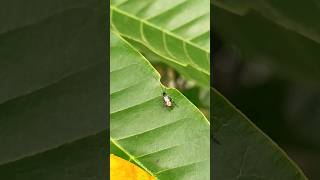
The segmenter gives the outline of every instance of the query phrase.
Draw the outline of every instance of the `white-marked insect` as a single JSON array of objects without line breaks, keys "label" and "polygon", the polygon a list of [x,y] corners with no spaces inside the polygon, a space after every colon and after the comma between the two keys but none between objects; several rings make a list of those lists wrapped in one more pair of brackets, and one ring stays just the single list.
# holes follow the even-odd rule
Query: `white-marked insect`
[{"label": "white-marked insect", "polygon": [[175,105],[176,107],[176,104],[172,99],[165,91],[165,90],[161,85],[162,91],[162,96],[164,108],[165,107],[169,109],[172,109]]},{"label": "white-marked insect", "polygon": [[169,96],[164,92],[162,93],[164,106],[170,108],[168,107],[172,108],[173,106],[173,102],[171,97]]}]

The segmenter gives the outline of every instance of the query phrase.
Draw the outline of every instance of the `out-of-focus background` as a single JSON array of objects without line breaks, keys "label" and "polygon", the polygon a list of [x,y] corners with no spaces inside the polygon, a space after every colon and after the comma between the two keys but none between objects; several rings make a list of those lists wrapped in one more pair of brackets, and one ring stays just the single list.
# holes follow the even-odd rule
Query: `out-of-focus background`
[{"label": "out-of-focus background", "polygon": [[211,29],[214,33],[213,41],[214,59],[214,87],[226,97],[252,121],[278,144],[302,169],[309,179],[320,179],[320,49],[320,2],[314,1],[270,1],[211,1]]}]

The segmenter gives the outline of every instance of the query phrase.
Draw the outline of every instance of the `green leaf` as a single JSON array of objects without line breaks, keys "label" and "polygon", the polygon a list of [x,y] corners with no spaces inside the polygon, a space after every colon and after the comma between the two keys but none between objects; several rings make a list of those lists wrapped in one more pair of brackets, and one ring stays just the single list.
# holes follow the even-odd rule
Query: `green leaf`
[{"label": "green leaf", "polygon": [[[203,180],[209,179],[210,175],[209,166],[210,168],[210,127],[209,122],[199,110],[187,99],[179,92],[174,89],[165,89],[160,83],[160,76],[145,58],[135,50],[123,39],[118,34],[110,33],[111,41],[110,45],[111,51],[110,74],[110,98],[111,104],[110,111],[111,115],[110,124],[110,128],[111,152],[126,159],[130,160],[139,165],[159,179],[191,179],[189,180],[199,179]],[[170,95],[175,103],[175,106],[171,109],[165,108],[163,104],[162,93],[164,89],[169,96]]]},{"label": "green leaf", "polygon": [[[265,1],[265,6],[257,1],[253,2],[247,5],[252,8],[249,12],[242,15],[235,14],[218,5],[211,5],[214,11],[214,15],[211,19],[213,23],[213,28],[216,34],[220,36],[224,43],[232,46],[236,46],[243,55],[243,59],[257,63],[264,64],[268,70],[273,71],[279,76],[294,80],[305,81],[316,81],[312,83],[317,85],[320,74],[319,68],[320,66],[319,55],[320,44],[319,23],[317,23],[317,19],[312,17],[319,17],[319,11],[314,4],[309,2],[296,4],[291,1],[284,1],[275,4]],[[299,9],[303,11],[296,11],[292,9]],[[290,6],[286,5],[290,2]],[[259,30],[255,29],[259,26]],[[292,8],[293,5],[297,8]]]},{"label": "green leaf", "polygon": [[47,87],[24,96],[10,100],[0,105],[0,120],[1,124],[0,129],[0,142],[4,148],[0,148],[0,165],[8,163],[52,149],[62,145],[97,133],[105,129],[107,125],[105,111],[105,103],[106,99],[102,96],[107,90],[104,76],[107,72],[104,62],[93,67],[75,74]]},{"label": "green leaf", "polygon": [[255,126],[252,122],[233,106],[220,94],[216,90],[212,89],[211,93],[212,111],[211,115],[212,119],[211,122],[214,123],[214,137],[220,143],[213,146],[213,161],[216,165],[213,170],[213,179],[217,179],[221,180],[228,179],[258,179],[268,180],[270,179],[293,180],[306,180],[307,178],[296,164],[287,156],[283,150],[274,143],[271,139]]},{"label": "green leaf", "polygon": [[[320,13],[319,9],[320,7],[320,2],[316,1],[308,1],[301,3],[298,1],[284,1],[286,0],[280,2],[276,1],[257,1],[235,0],[228,1],[218,0],[213,0],[212,2],[215,6],[219,7],[236,14],[243,16],[247,15],[251,11],[257,12],[265,18],[271,21],[285,29],[293,31],[315,42],[320,43],[320,26],[316,17],[319,17]],[[297,8],[300,11],[296,11]]]},{"label": "green leaf", "polygon": [[247,1],[239,0],[230,0],[226,1],[218,0],[211,0],[210,2],[216,6],[223,9],[227,10],[233,13],[238,15],[242,15],[246,14],[250,10],[250,6],[248,5]]},{"label": "green leaf", "polygon": [[[105,54],[106,42],[100,37],[106,37],[104,28],[106,23],[100,23],[105,21],[104,13],[105,9],[101,8],[105,4],[94,1],[88,5],[79,3],[69,4],[63,4],[67,7],[61,7],[56,4],[57,8],[50,9],[50,14],[46,11],[48,7],[43,9],[43,13],[38,12],[37,7],[34,13],[29,14],[25,16],[20,14],[18,17],[23,17],[25,21],[14,21],[10,23],[6,21],[0,21],[9,23],[3,26],[2,33],[0,30],[0,80],[1,84],[0,93],[0,103],[4,102],[46,87],[80,71],[96,65],[105,61]],[[33,7],[17,6],[26,8],[25,11],[34,11]],[[0,6],[0,11],[5,13],[6,6]],[[22,13],[14,8],[11,12]],[[7,14],[4,19],[9,19]],[[31,15],[38,15],[36,18]]]},{"label": "green leaf", "polygon": [[104,131],[95,135],[89,136],[80,140],[50,150],[45,152],[3,165],[0,166],[0,175],[1,179],[12,180],[34,180],[32,179],[51,180],[63,179],[72,180],[85,180],[89,178],[97,180],[106,179],[107,175],[107,160],[108,156],[104,146],[106,139],[106,132]]},{"label": "green leaf", "polygon": [[[44,22],[42,21],[47,21],[51,17],[56,16],[65,12],[76,10],[95,10],[103,8],[103,5],[107,4],[98,0],[72,0],[64,1],[66,0],[44,1],[31,0],[27,2],[20,0],[16,0],[15,3],[7,1],[2,1],[1,4],[0,9],[2,13],[0,16],[1,25],[0,30],[0,34],[4,34],[13,31],[24,29],[29,26],[35,25]],[[87,16],[87,15],[82,14],[78,20],[85,20],[81,18]]]},{"label": "green leaf", "polygon": [[[20,6],[7,2],[1,3],[0,9],[4,16],[0,16],[2,24],[0,32],[0,137],[1,146],[0,151],[0,179],[76,179],[87,178],[98,179],[105,175],[105,164],[101,163],[109,156],[102,157],[104,149],[100,146],[107,141],[105,129],[107,125],[106,102],[107,83],[105,77],[108,72],[105,58],[107,57],[106,48],[107,35],[105,31],[106,19],[105,2],[99,1],[71,1],[64,3],[57,1],[48,6],[33,0]],[[16,21],[17,17],[22,18]],[[19,7],[24,7],[20,11]],[[92,166],[99,163],[96,167]]]},{"label": "green leaf", "polygon": [[197,81],[201,85],[205,87],[209,87],[210,62],[210,3],[206,0],[180,0],[176,1],[164,0],[151,1],[145,0],[118,1],[116,0],[111,2],[111,24],[114,30],[118,31],[121,35],[137,42],[146,47],[147,54],[152,53],[160,57],[161,60],[178,70],[182,74],[187,77]]}]

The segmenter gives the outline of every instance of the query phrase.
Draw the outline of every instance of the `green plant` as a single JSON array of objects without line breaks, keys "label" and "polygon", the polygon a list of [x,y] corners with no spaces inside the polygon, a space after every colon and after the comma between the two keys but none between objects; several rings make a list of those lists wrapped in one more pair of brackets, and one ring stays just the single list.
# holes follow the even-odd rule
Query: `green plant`
[{"label": "green plant", "polygon": [[2,2],[0,8],[1,12],[8,12],[0,17],[2,24],[0,31],[0,138],[1,145],[0,150],[0,179],[40,179],[45,180],[70,179],[81,179],[85,178],[102,179],[107,175],[105,170],[107,153],[104,146],[107,139],[106,134],[107,121],[106,108],[106,100],[107,82],[105,77],[108,72],[106,67],[107,47],[106,43],[107,35],[104,28],[106,24],[106,2],[95,1],[53,1],[49,3],[30,1],[31,6],[25,5],[23,1],[17,1],[16,5],[6,2]]},{"label": "green plant", "polygon": [[[209,2],[201,1],[111,1],[110,20],[112,32],[111,39],[111,116],[110,125],[111,153],[117,154],[139,165],[159,179],[210,179],[210,129],[209,122],[199,109],[192,104],[188,99],[177,90],[165,88],[160,82],[160,76],[152,66],[156,66],[154,61],[163,63],[172,68],[185,78],[194,81],[202,89],[209,89],[209,41]],[[163,90],[170,95],[175,103],[171,110],[163,106],[162,94]],[[121,67],[119,71],[112,71],[117,67]],[[189,13],[197,8],[196,13]],[[136,49],[144,55],[139,54]]]},{"label": "green plant", "polygon": [[[113,33],[112,38],[122,36],[116,42],[122,42],[117,46],[113,43],[111,51],[111,65],[122,67],[119,73],[114,75],[111,68],[111,87],[119,88],[117,83],[123,83],[121,87],[126,88],[119,92],[115,89],[111,97],[111,152],[116,154],[139,165],[151,174],[160,179],[209,179],[209,124],[197,108],[190,103],[184,96],[173,89],[166,89],[179,106],[170,111],[162,106],[161,92],[164,88],[160,84],[159,76],[152,67],[159,62],[166,64],[185,78],[196,82],[196,87],[209,90],[209,57],[210,53],[209,46],[209,1],[202,0],[196,1],[132,1],[112,1],[110,22]],[[216,163],[211,176],[222,179],[306,179],[303,173],[272,140],[263,133],[242,114],[213,89],[211,89],[211,99],[212,103],[210,120],[213,131],[213,150],[211,156]],[[196,127],[195,134],[189,137],[191,127]],[[176,135],[176,130],[179,135],[174,141],[169,139]],[[142,54],[132,57],[132,53],[137,51]],[[189,152],[196,152],[195,156],[191,157]],[[128,47],[120,52],[120,46]],[[139,64],[145,64],[143,69]],[[180,144],[176,146],[169,143]],[[190,147],[188,151],[183,150]],[[176,120],[187,118],[186,120]],[[189,111],[193,112],[186,115]],[[166,127],[167,122],[170,126]],[[128,81],[132,82],[126,85]]]},{"label": "green plant", "polygon": [[[106,45],[106,5],[104,1],[92,0],[80,1],[54,1],[50,4],[38,2],[30,6],[15,6],[4,1],[0,8],[1,12],[9,13],[1,16],[0,39],[0,143],[0,179],[41,179],[45,180],[68,179],[103,179],[106,175],[106,149],[126,159],[134,162],[160,179],[209,179],[209,129],[210,125],[219,144],[214,144],[211,155],[220,173],[219,178],[224,179],[231,177],[258,179],[262,177],[276,179],[280,177],[305,179],[303,174],[276,145],[252,124],[217,92],[212,90],[211,95],[213,106],[209,121],[194,104],[201,104],[199,98],[195,94],[209,91],[210,28],[209,1],[203,0],[154,1],[128,0],[111,1],[111,23],[112,27],[111,44],[112,58],[110,62],[112,72],[111,101],[111,145],[105,148],[108,114],[106,114],[107,70],[105,60],[107,56]],[[160,77],[153,67],[159,62],[165,64],[189,81],[197,83],[191,91],[185,92],[163,87],[160,83]],[[163,107],[161,94],[164,89],[178,105],[171,110]],[[267,166],[257,164],[261,158]],[[170,148],[165,151],[157,152],[163,148]],[[160,15],[155,18],[146,18],[150,16]],[[206,94],[202,99],[210,99]],[[252,153],[255,146],[260,147]],[[135,63],[130,65],[121,63]]]}]

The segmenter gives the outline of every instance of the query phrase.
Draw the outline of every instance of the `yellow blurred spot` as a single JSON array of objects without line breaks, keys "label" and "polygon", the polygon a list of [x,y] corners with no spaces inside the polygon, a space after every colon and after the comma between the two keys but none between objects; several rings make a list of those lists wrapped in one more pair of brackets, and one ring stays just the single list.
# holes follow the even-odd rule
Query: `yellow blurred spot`
[{"label": "yellow blurred spot", "polygon": [[110,176],[111,180],[155,180],[156,178],[150,175],[145,171],[139,167],[132,163],[117,156],[113,154],[110,154]]}]

